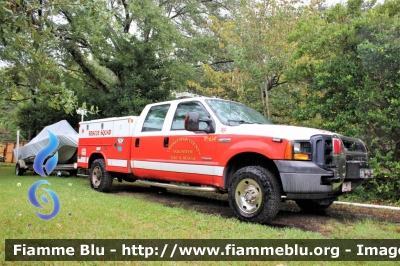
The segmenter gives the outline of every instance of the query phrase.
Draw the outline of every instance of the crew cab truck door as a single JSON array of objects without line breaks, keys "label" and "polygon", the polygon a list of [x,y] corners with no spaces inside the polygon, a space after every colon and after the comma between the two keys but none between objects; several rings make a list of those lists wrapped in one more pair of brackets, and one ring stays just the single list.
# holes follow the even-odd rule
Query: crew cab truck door
[{"label": "crew cab truck door", "polygon": [[186,182],[207,185],[213,185],[213,178],[216,168],[215,152],[217,137],[214,133],[207,133],[204,131],[209,125],[205,122],[200,122],[198,132],[192,132],[185,130],[184,124],[186,115],[190,112],[198,112],[200,120],[208,120],[212,118],[201,103],[197,101],[187,101],[178,103],[170,124],[169,130],[165,136],[169,140],[164,143],[163,157],[165,161],[161,164],[161,168],[165,175],[177,182]]},{"label": "crew cab truck door", "polygon": [[163,153],[164,151],[165,123],[166,117],[171,105],[163,103],[165,104],[153,105],[149,109],[145,108],[141,116],[146,116],[140,120],[137,125],[134,132],[134,137],[132,141],[131,164],[133,174],[138,177],[151,179],[156,178],[161,178],[164,176],[161,168],[161,164],[164,159]]}]

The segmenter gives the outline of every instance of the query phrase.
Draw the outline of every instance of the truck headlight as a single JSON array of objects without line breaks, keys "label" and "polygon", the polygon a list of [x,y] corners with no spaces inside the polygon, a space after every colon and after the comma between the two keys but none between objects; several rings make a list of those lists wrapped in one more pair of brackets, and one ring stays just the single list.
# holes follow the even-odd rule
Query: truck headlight
[{"label": "truck headlight", "polygon": [[285,152],[285,159],[298,160],[310,160],[311,158],[311,146],[310,142],[306,142],[297,141],[293,142],[288,142]]}]

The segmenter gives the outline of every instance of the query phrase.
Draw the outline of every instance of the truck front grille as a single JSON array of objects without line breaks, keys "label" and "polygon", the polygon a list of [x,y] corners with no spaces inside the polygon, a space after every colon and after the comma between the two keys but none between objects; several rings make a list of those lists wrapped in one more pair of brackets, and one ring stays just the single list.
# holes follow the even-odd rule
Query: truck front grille
[{"label": "truck front grille", "polygon": [[[320,167],[327,170],[333,168],[338,167],[334,164],[333,157],[333,153],[332,136],[328,135],[319,135],[311,137],[312,155],[312,161]],[[343,147],[347,162],[352,161],[367,161],[367,154],[365,145],[361,141],[357,139],[340,136],[343,143]]]},{"label": "truck front grille", "polygon": [[311,139],[313,153],[312,151],[312,161],[320,167],[324,169],[326,169],[334,167],[332,159],[332,149],[333,149],[331,136],[327,136],[322,135],[318,136],[313,136]]}]

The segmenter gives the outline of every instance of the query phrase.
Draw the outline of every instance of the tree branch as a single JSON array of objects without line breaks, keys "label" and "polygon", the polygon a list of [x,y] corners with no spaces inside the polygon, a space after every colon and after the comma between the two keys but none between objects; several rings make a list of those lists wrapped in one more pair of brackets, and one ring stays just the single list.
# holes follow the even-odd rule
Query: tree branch
[{"label": "tree branch", "polygon": [[94,83],[96,88],[99,89],[105,93],[109,93],[110,92],[107,87],[95,74],[87,65],[84,57],[76,46],[72,43],[66,43],[65,47],[71,55],[76,63],[79,65],[82,70],[82,71],[90,80],[90,81]]},{"label": "tree branch", "polygon": [[[223,60],[210,63],[208,63],[206,64],[210,66],[215,65],[228,63],[232,63],[235,61],[231,59],[226,59],[228,60]],[[201,65],[197,65],[194,67],[201,67]],[[207,63],[202,63],[205,64]]]},{"label": "tree branch", "polygon": [[122,3],[124,7],[125,13],[124,31],[125,33],[129,33],[130,27],[131,21],[132,23],[132,18],[131,18],[129,13],[128,6],[125,0],[122,0]]}]

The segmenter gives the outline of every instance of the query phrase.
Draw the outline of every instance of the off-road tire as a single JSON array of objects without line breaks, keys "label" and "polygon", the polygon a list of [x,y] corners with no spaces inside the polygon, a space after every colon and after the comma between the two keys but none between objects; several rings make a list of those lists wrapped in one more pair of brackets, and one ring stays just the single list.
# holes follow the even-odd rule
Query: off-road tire
[{"label": "off-road tire", "polygon": [[15,174],[18,176],[23,176],[23,175],[25,171],[25,169],[22,169],[20,166],[19,162],[17,162],[16,165],[15,170]]},{"label": "off-road tire", "polygon": [[90,169],[89,178],[91,186],[94,190],[101,192],[108,192],[110,189],[112,185],[113,179],[112,175],[106,170],[105,164],[103,159],[96,159],[92,164]]},{"label": "off-road tire", "polygon": [[334,200],[327,204],[321,204],[317,201],[309,199],[302,199],[300,200],[295,200],[296,204],[305,212],[312,213],[324,211],[328,208],[333,204]]},{"label": "off-road tire", "polygon": [[276,176],[268,170],[259,166],[247,166],[238,170],[233,176],[228,188],[228,198],[229,204],[235,215],[239,220],[254,223],[267,223],[275,218],[279,211],[281,203],[281,190]]}]

